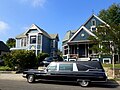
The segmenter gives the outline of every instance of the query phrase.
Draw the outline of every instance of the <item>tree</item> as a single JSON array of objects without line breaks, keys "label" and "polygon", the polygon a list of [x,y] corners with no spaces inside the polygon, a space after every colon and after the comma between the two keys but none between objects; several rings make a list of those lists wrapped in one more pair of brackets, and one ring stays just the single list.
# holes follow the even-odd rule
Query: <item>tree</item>
[{"label": "tree", "polygon": [[6,41],[6,45],[10,48],[11,48],[15,47],[16,41],[14,38],[10,38]]},{"label": "tree", "polygon": [[[97,43],[90,49],[95,50],[96,50],[100,53],[99,54],[103,53],[112,54],[109,52],[119,53],[120,56],[120,4],[112,4],[109,8],[105,10],[106,9],[101,10],[98,15],[101,19],[107,23],[108,24],[104,24],[97,27],[97,32],[94,32],[97,37],[98,38],[90,37],[89,39],[94,41],[95,42]],[[114,47],[114,51],[113,49],[109,49],[112,47],[108,47],[109,45],[107,44],[109,44]]]},{"label": "tree", "polygon": [[108,24],[111,25],[112,24],[119,25],[120,23],[120,4],[114,4],[116,3],[112,4],[107,10],[104,9],[99,12],[98,16],[104,21]]}]

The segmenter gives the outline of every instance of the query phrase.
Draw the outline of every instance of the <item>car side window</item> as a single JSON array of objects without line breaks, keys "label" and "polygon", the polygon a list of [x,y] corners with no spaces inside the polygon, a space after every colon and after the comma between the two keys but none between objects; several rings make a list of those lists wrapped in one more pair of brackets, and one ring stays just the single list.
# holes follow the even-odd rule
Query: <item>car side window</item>
[{"label": "car side window", "polygon": [[73,71],[73,64],[59,64],[59,71]]},{"label": "car side window", "polygon": [[57,65],[49,65],[47,69],[49,71],[56,71],[57,69]]}]

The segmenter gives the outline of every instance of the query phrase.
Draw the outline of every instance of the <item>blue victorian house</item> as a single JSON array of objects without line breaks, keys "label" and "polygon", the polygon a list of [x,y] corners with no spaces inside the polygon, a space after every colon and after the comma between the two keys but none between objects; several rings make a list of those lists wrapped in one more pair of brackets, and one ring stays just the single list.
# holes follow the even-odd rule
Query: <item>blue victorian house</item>
[{"label": "blue victorian house", "polygon": [[[96,35],[92,32],[97,30],[96,26],[97,27],[99,25],[104,24],[108,25],[106,23],[97,16],[93,14],[78,30],[70,30],[66,32],[68,33],[66,33],[64,38],[62,42],[62,49],[64,58],[68,61],[73,58],[74,60],[74,58],[78,60],[82,60],[87,61],[85,60],[90,60],[90,59],[94,54],[94,57],[97,53],[89,49],[93,46],[93,42],[92,44],[91,42],[88,38],[90,37],[88,36],[92,36],[96,37]],[[106,62],[111,63],[111,58],[105,58],[104,57],[103,62]],[[99,60],[97,57],[96,60]]]},{"label": "blue victorian house", "polygon": [[43,53],[41,52],[47,53],[51,56],[53,57],[57,55],[58,45],[58,43],[59,39],[58,34],[49,34],[45,31],[37,26],[38,25],[32,24],[28,30],[27,30],[23,33],[17,36],[16,37],[16,46],[15,48],[11,48],[11,50],[33,50],[36,54],[37,56],[38,54],[39,53]]}]

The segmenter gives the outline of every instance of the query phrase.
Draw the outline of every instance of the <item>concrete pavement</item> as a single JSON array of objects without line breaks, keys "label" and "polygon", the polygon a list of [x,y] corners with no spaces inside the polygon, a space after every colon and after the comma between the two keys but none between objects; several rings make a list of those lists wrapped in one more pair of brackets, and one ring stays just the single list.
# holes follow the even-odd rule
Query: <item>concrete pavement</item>
[{"label": "concrete pavement", "polygon": [[24,80],[26,79],[22,77],[22,74],[0,74],[0,79],[5,80]]}]

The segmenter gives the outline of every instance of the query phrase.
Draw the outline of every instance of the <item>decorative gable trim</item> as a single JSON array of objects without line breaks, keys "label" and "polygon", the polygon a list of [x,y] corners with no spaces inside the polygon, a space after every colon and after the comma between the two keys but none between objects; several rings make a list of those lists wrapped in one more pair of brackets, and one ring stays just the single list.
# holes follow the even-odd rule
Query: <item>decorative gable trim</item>
[{"label": "decorative gable trim", "polygon": [[88,21],[93,17],[97,18],[98,20],[108,26],[109,26],[107,23],[94,14],[92,14],[92,16],[82,25],[86,26],[84,25],[88,23],[86,22],[90,22]]},{"label": "decorative gable trim", "polygon": [[38,25],[32,24],[30,28],[25,32],[25,36],[29,31],[31,29],[37,29],[39,32],[40,33],[47,37],[51,39],[50,35],[45,31],[37,26]]},{"label": "decorative gable trim", "polygon": [[36,29],[41,33],[43,32],[34,24],[32,24],[28,30],[27,28],[27,32],[26,30],[25,35],[29,32],[30,29]]},{"label": "decorative gable trim", "polygon": [[79,32],[83,29],[90,35],[95,37],[96,38],[98,37],[86,28],[87,27],[81,26],[74,35],[70,38],[68,42],[72,41]]}]

